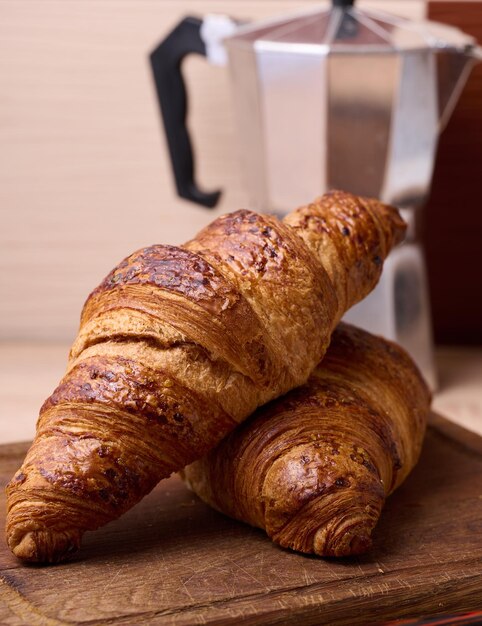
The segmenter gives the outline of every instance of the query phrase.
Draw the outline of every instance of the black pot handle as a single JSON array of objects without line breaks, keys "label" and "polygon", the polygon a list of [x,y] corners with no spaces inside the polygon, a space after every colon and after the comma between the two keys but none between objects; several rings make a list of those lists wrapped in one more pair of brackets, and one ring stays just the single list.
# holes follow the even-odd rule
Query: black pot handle
[{"label": "black pot handle", "polygon": [[181,70],[181,63],[188,54],[195,53],[206,57],[206,48],[200,33],[203,21],[194,17],[185,17],[150,55],[150,59],[165,131],[177,191],[179,196],[208,208],[216,207],[222,191],[203,192],[196,183],[194,177],[194,159],[192,145],[186,123],[186,118],[188,105],[185,84]]}]

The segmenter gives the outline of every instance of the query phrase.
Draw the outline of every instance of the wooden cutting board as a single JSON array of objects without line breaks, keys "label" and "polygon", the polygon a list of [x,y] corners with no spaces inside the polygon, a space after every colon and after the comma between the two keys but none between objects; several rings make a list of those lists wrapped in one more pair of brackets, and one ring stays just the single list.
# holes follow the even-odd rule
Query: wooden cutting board
[{"label": "wooden cutting board", "polygon": [[[53,626],[63,624],[103,625],[224,624],[375,624],[393,618],[480,609],[482,605],[482,439],[437,416],[433,416],[420,462],[405,484],[389,499],[376,532],[374,551],[361,558],[338,560],[303,556],[274,546],[261,531],[237,523],[209,509],[187,490],[177,476],[163,482],[141,503],[121,519],[86,537],[83,548],[70,563],[48,567],[24,566],[11,555],[2,540],[0,547],[0,626]],[[0,479],[4,485],[17,468],[26,450],[26,444],[0,446]],[[2,494],[1,517],[5,515],[5,498]]]}]

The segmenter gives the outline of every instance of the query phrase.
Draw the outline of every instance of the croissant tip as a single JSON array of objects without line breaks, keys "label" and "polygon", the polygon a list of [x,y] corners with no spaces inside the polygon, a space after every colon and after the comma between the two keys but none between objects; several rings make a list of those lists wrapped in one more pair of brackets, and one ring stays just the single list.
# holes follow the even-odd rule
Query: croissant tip
[{"label": "croissant tip", "polygon": [[313,552],[318,555],[324,557],[348,557],[361,555],[369,551],[373,544],[371,535],[376,519],[369,522],[363,521],[354,525],[350,528],[340,528],[335,532],[331,532],[330,525],[323,525],[316,534],[313,543]]},{"label": "croissant tip", "polygon": [[17,544],[11,547],[13,554],[20,559],[29,561],[33,559],[37,552],[36,545],[35,536],[35,532],[29,532],[23,535],[23,536]]},{"label": "croissant tip", "polygon": [[69,532],[63,531],[59,532],[40,530],[26,531],[21,537],[15,537],[15,541],[9,540],[10,547],[14,555],[23,561],[33,563],[56,563],[63,560],[77,550],[80,545],[80,534],[75,531]]},{"label": "croissant tip", "polygon": [[320,547],[321,546],[315,547],[315,553],[324,557],[349,557],[361,555],[366,553],[372,548],[372,541],[371,536],[366,532],[362,531],[351,535],[351,537],[348,535],[342,536],[342,541],[333,541]]},{"label": "croissant tip", "polygon": [[367,534],[357,534],[353,536],[350,542],[349,551],[349,555],[358,555],[366,553],[371,548],[372,544],[371,537]]}]

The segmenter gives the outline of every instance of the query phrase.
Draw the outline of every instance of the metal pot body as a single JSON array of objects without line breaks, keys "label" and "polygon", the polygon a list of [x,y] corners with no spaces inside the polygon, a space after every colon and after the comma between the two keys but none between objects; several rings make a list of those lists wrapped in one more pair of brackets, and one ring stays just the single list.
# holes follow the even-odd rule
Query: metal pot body
[{"label": "metal pot body", "polygon": [[438,26],[437,32],[463,39],[464,44],[444,46],[428,45],[421,27],[413,32],[408,21],[400,18],[382,23],[375,17],[359,13],[354,8],[313,12],[304,16],[244,28],[224,41],[228,53],[241,156],[246,185],[253,206],[259,210],[283,213],[331,188],[346,189],[357,194],[376,197],[402,208],[415,208],[423,204],[429,191],[441,122],[448,118],[470,70],[472,57],[467,53],[466,36],[451,28]]},{"label": "metal pot body", "polygon": [[361,11],[352,6],[352,0],[334,0],[331,10],[314,10],[258,24],[241,26],[226,16],[208,16],[203,20],[186,17],[151,55],[178,194],[208,207],[216,205],[220,192],[203,192],[194,181],[194,161],[186,124],[186,95],[180,69],[182,59],[190,52],[206,55],[212,63],[229,65],[239,138],[239,149],[251,208],[282,215],[333,188],[381,199],[400,208],[409,225],[407,241],[390,255],[377,289],[348,313],[345,319],[400,343],[411,353],[433,390],[437,384],[433,362],[429,303],[423,255],[415,230],[417,209],[422,206],[429,192],[439,133],[449,118],[475,60],[482,57],[473,39],[453,28],[431,22],[415,22],[376,11]]}]

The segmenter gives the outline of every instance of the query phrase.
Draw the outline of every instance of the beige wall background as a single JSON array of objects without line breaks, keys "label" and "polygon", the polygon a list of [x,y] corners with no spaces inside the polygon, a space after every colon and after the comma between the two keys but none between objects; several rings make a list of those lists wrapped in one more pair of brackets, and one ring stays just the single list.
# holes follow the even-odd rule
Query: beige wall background
[{"label": "beige wall background", "polygon": [[[184,14],[227,13],[243,19],[258,19],[315,5],[315,1],[264,0],[184,1],[152,0],[0,0],[0,340],[71,340],[76,332],[83,300],[117,262],[139,247],[155,243],[182,243],[218,214],[247,205],[239,171],[227,70],[210,66],[201,58],[188,59],[184,67],[190,94],[190,123],[198,156],[198,179],[207,190],[223,186],[224,196],[216,212],[200,209],[177,198],[174,191],[147,55]],[[423,16],[425,8],[422,0],[375,0],[358,4],[376,6],[399,14]]]}]

